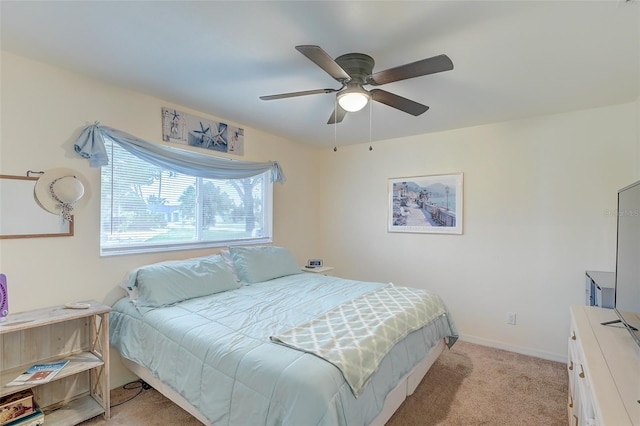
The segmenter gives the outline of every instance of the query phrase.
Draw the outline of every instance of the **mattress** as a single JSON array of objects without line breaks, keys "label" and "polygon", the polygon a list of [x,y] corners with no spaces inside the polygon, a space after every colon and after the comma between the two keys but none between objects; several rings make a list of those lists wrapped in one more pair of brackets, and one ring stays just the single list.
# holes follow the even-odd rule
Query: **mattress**
[{"label": "mattress", "polygon": [[126,297],[117,302],[110,316],[110,341],[123,357],[149,370],[151,374],[184,398],[210,422],[219,425],[367,425],[381,412],[387,395],[406,374],[425,357],[431,348],[444,338],[455,341],[457,333],[449,315],[440,315],[424,327],[412,332],[392,347],[384,357],[357,398],[338,368],[318,356],[272,342],[270,337],[305,323],[353,299],[387,286],[387,284],[363,282],[313,274],[298,274],[243,286],[237,289],[184,301],[171,306],[153,309],[138,309]]}]

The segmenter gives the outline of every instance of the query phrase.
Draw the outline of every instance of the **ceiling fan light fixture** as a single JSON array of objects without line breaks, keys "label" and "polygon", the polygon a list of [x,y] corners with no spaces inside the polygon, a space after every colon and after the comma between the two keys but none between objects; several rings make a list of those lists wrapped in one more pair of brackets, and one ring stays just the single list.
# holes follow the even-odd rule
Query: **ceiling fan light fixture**
[{"label": "ceiling fan light fixture", "polygon": [[365,107],[370,99],[370,95],[363,89],[359,87],[353,87],[345,90],[338,94],[337,99],[340,106],[345,110],[349,112],[354,112],[359,111]]}]

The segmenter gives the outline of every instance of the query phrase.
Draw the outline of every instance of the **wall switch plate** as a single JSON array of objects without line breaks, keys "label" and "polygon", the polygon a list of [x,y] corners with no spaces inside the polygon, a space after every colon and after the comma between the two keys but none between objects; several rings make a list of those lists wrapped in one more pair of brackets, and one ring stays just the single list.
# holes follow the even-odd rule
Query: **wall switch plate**
[{"label": "wall switch plate", "polygon": [[514,325],[516,325],[516,313],[514,312],[507,312],[507,324]]}]

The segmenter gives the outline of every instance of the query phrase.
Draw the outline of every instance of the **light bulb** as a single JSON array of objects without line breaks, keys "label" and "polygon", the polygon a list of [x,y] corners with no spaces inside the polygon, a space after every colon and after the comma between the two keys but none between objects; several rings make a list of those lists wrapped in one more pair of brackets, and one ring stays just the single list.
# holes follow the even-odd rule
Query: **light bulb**
[{"label": "light bulb", "polygon": [[364,108],[367,104],[369,100],[369,96],[367,92],[358,87],[352,89],[347,89],[338,95],[338,102],[341,107],[345,110],[349,112],[355,112],[360,110]]}]

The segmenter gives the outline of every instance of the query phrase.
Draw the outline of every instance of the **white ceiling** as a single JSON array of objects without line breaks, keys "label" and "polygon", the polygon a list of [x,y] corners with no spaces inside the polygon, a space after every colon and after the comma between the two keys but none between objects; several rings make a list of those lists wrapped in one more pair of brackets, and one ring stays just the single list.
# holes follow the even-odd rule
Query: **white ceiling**
[{"label": "white ceiling", "polygon": [[[330,147],[407,136],[502,121],[634,101],[638,97],[640,82],[640,9],[638,1],[393,1],[344,2],[334,1],[233,1],[0,1],[1,49],[46,62],[216,116],[238,125],[257,128],[296,141]],[[286,92],[341,87],[336,81],[293,48],[301,44],[317,44],[333,57],[352,52],[366,53],[376,59],[374,72],[444,53],[453,60],[454,70],[388,84],[380,87],[429,106],[430,110],[417,118],[379,103],[347,116],[337,127],[326,123],[334,107],[335,93],[268,101],[259,101],[259,96]]]}]

